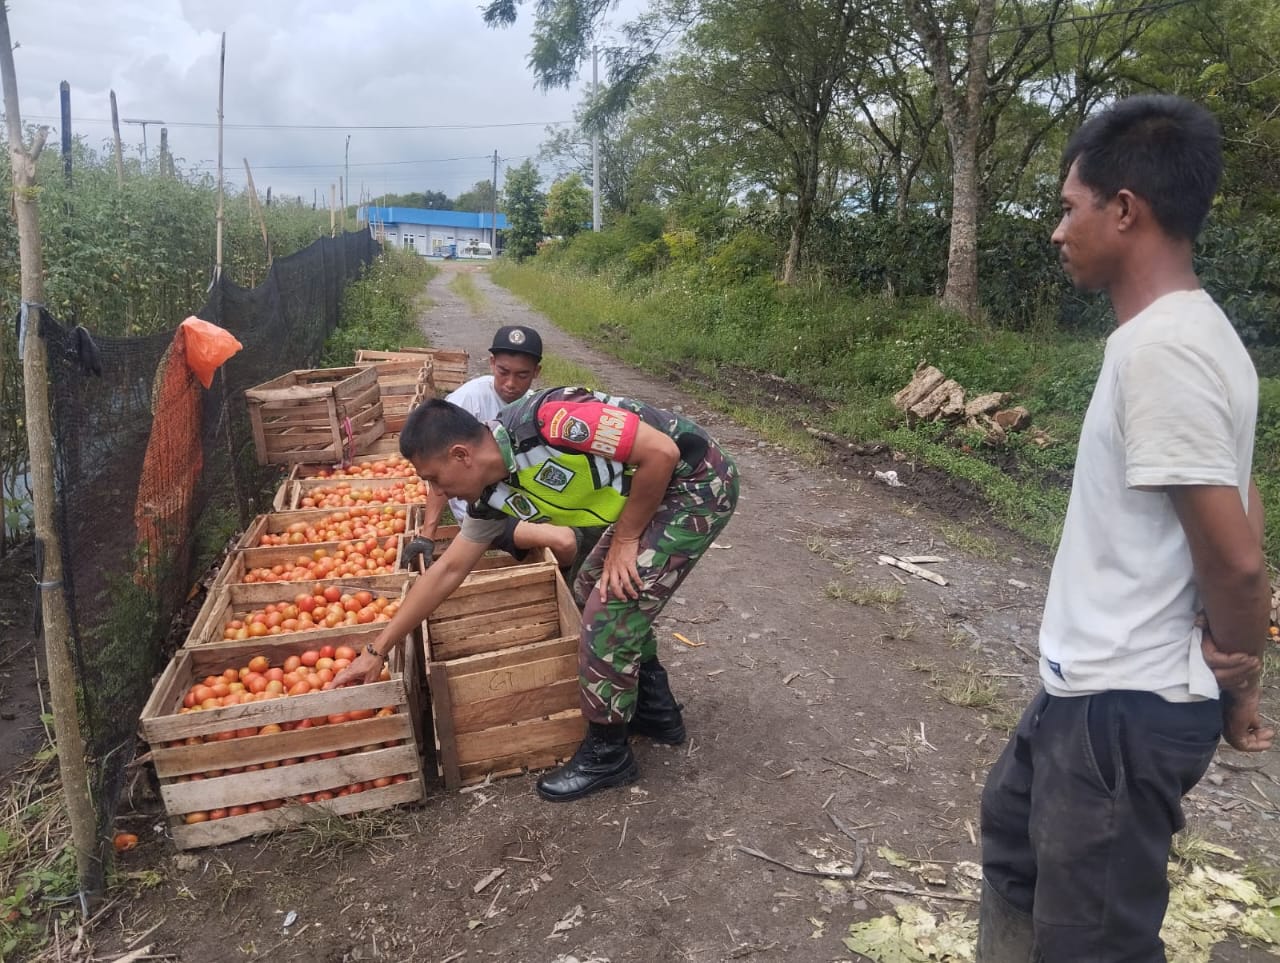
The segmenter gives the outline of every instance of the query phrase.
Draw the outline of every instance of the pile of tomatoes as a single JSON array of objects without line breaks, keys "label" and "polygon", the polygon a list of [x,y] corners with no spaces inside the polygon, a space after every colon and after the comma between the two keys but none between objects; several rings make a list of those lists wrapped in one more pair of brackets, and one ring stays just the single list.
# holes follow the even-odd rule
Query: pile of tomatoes
[{"label": "pile of tomatoes", "polygon": [[424,501],[428,492],[428,486],[418,478],[394,482],[378,488],[343,482],[312,488],[298,501],[301,509],[355,507],[371,505],[398,504]]},{"label": "pile of tomatoes", "polygon": [[251,569],[241,579],[245,583],[314,581],[320,579],[386,574],[393,574],[398,566],[398,543],[396,535],[381,541],[375,538],[342,542],[333,549],[317,548],[308,555],[298,555],[293,562]]},{"label": "pile of tomatoes", "polygon": [[404,533],[407,527],[408,511],[406,507],[387,504],[332,512],[313,522],[295,522],[288,525],[284,532],[262,534],[259,546],[293,545],[347,540],[355,538],[383,538]]},{"label": "pile of tomatoes", "polygon": [[311,477],[322,478],[368,478],[391,477],[416,477],[416,471],[410,462],[396,453],[376,461],[356,464],[330,469],[322,469]]},{"label": "pile of tomatoes", "polygon": [[400,602],[365,590],[349,592],[335,585],[324,586],[316,584],[311,592],[297,595],[292,603],[270,603],[239,618],[232,619],[224,624],[223,640],[236,641],[317,629],[360,625],[390,621],[398,609]]},{"label": "pile of tomatoes", "polygon": [[[272,665],[265,655],[254,656],[244,667],[227,669],[222,674],[208,676],[188,689],[178,712],[188,713],[329,690],[334,676],[357,656],[353,647],[327,645],[287,657],[280,665]],[[397,710],[393,705],[375,709],[355,709],[291,721],[225,730],[205,736],[192,736],[168,743],[169,747],[192,746],[291,731],[394,715]],[[189,813],[182,818],[189,824],[275,809],[290,801],[307,803],[327,800],[407,781],[408,774],[397,774],[355,783],[336,785],[329,790],[244,805]],[[404,740],[398,739],[345,750],[329,750],[312,754],[181,776],[174,781],[188,782],[299,764],[400,745]],[[390,679],[389,670],[384,665],[380,679]]]}]

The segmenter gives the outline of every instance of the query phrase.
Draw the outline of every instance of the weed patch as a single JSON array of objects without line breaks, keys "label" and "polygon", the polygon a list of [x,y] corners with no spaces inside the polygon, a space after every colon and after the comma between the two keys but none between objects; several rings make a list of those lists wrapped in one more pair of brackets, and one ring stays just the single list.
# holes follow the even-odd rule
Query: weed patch
[{"label": "weed patch", "polygon": [[824,596],[831,599],[848,602],[860,606],[875,607],[886,613],[904,598],[905,592],[901,586],[882,586],[864,585],[854,588],[850,588],[833,581],[824,588]]}]

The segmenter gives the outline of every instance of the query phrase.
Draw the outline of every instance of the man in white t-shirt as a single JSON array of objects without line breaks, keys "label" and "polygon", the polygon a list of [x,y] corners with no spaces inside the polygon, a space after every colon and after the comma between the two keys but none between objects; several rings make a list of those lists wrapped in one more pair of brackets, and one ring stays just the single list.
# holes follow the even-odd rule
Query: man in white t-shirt
[{"label": "man in white t-shirt", "polygon": [[[490,374],[470,379],[445,398],[464,409],[482,422],[492,421],[503,407],[529,394],[533,382],[541,371],[542,341],[537,331],[526,325],[501,326],[495,334],[490,351]],[[580,536],[577,529],[549,524],[538,524],[508,518],[505,530],[493,543],[493,547],[503,550],[522,560],[534,549],[549,548],[561,567],[568,569],[578,556]],[[421,535],[433,538],[447,503],[458,523],[466,516],[467,506],[463,499],[448,500],[441,492],[428,495]]]},{"label": "man in white t-shirt", "polygon": [[1166,867],[1172,836],[1184,825],[1180,800],[1204,775],[1222,735],[1237,749],[1268,749],[1273,735],[1260,721],[1258,676],[1268,620],[1269,589],[1261,546],[1261,503],[1250,476],[1258,395],[1256,372],[1236,332],[1193,273],[1192,246],[1215,193],[1221,172],[1220,131],[1209,111],[1173,96],[1143,96],[1120,101],[1082,126],[1067,144],[1062,218],[1051,239],[1077,288],[1108,293],[1117,321],[1083,425],[1067,517],[1050,579],[1040,637],[1042,684],[987,779],[982,801],[983,881],[978,962],[1153,963],[1166,960],[1159,934],[1168,901]]}]

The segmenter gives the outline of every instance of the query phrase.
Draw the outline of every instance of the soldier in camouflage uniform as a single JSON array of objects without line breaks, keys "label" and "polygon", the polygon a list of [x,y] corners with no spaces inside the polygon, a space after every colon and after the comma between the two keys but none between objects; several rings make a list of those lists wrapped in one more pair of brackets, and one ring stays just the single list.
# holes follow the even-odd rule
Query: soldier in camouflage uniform
[{"label": "soldier in camouflage uniform", "polygon": [[413,586],[393,621],[338,681],[375,677],[385,652],[432,611],[462,581],[510,515],[532,521],[606,528],[574,581],[575,598],[583,609],[583,633],[579,649],[580,703],[590,730],[571,762],[538,780],[538,793],[550,801],[565,801],[636,780],[639,772],[627,741],[630,732],[675,745],[686,739],[682,715],[658,658],[652,623],[691,568],[726,525],[736,505],[739,486],[736,466],[704,429],[680,415],[644,403],[576,388],[551,388],[514,403],[483,425],[457,407],[434,399],[415,409],[401,434],[401,448],[424,479],[450,496],[465,497],[471,503],[459,537]]}]

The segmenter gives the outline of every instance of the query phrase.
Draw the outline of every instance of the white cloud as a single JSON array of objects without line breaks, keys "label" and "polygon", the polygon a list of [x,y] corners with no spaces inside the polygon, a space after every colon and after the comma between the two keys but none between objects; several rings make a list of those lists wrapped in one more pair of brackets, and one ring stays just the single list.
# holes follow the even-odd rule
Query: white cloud
[{"label": "white cloud", "polygon": [[[226,120],[228,124],[409,125],[535,125],[446,130],[386,131],[337,129],[324,131],[227,129],[224,159],[231,182],[243,183],[243,158],[249,158],[260,190],[270,183],[279,195],[324,192],[342,174],[346,136],[350,132],[351,197],[363,187],[371,194],[433,189],[455,195],[491,175],[493,150],[512,166],[537,153],[545,135],[542,122],[571,119],[580,90],[539,92],[526,65],[531,17],[526,6],[516,27],[496,31],[485,27],[477,3],[466,0],[388,0],[357,2],[316,0],[10,0],[9,11],[24,119],[57,124],[59,81],[70,82],[74,131],[96,147],[110,138],[108,90],[116,90],[121,117],[166,120],[173,152],[188,163],[212,168],[216,155],[216,131],[182,124],[216,122],[219,34],[227,32]],[[125,124],[121,135],[136,152],[142,150],[142,127]],[[148,149],[157,150],[159,130],[147,126]]]}]

